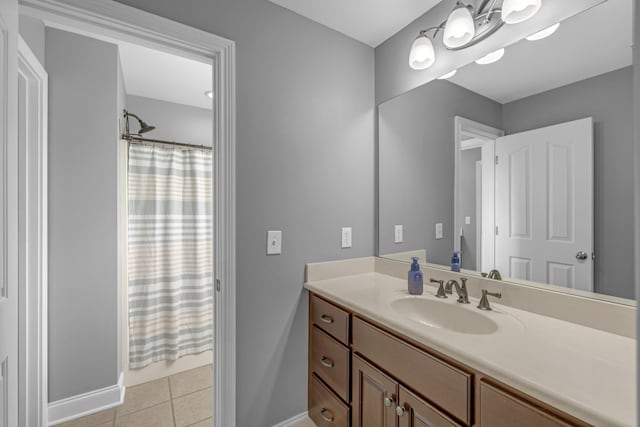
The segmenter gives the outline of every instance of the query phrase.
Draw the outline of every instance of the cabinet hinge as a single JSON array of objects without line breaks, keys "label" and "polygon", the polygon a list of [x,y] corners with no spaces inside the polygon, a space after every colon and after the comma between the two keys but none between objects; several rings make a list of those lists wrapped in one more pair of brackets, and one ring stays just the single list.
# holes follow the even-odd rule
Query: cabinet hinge
[{"label": "cabinet hinge", "polygon": [[219,292],[221,291],[221,283],[220,279],[216,279],[216,291]]},{"label": "cabinet hinge", "polygon": [[498,165],[499,163],[499,156],[496,155],[495,158],[495,165]]},{"label": "cabinet hinge", "polygon": [[499,230],[497,225],[495,228],[495,235],[497,236],[499,234]]}]

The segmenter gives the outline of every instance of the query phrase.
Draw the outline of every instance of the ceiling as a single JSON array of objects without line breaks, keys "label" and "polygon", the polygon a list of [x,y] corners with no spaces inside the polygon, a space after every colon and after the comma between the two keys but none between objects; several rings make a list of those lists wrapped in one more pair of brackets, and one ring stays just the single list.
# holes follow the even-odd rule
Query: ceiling
[{"label": "ceiling", "polygon": [[300,0],[269,0],[272,2],[362,42],[372,47],[376,47],[437,4],[440,0]]},{"label": "ceiling", "polygon": [[632,50],[633,0],[610,0],[564,21],[556,32],[548,38],[537,41],[523,40],[507,48],[504,57],[496,63],[482,66],[472,63],[461,69],[449,81],[504,104],[505,103],[549,90],[624,67],[632,65]]},{"label": "ceiling", "polygon": [[126,93],[130,95],[140,96],[180,104],[203,108],[212,109],[212,100],[205,96],[205,92],[212,89],[212,65],[133,44],[118,42]]}]

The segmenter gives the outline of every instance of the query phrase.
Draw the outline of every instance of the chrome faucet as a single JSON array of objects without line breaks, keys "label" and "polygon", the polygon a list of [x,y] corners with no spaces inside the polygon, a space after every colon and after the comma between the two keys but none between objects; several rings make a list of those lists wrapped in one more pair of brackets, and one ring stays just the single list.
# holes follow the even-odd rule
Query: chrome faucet
[{"label": "chrome faucet", "polygon": [[445,281],[432,278],[430,280],[431,283],[435,283],[439,284],[439,286],[435,296],[438,298],[442,298],[444,299],[448,298],[445,291],[444,286],[444,282]]},{"label": "chrome faucet", "polygon": [[492,309],[489,302],[488,297],[488,296],[492,296],[497,298],[501,298],[502,297],[501,293],[493,293],[489,292],[485,289],[482,289],[482,296],[477,307],[478,308],[482,310],[489,311],[493,310]]},{"label": "chrome faucet", "polygon": [[481,273],[483,277],[496,280],[502,280],[502,278],[500,272],[496,269],[492,269],[488,274],[486,273]]},{"label": "chrome faucet", "polygon": [[458,303],[469,304],[468,293],[466,285],[467,278],[461,278],[461,286],[457,281],[452,279],[447,282],[445,286],[445,292],[452,295],[452,287],[455,287],[456,292],[459,297],[457,301]]}]

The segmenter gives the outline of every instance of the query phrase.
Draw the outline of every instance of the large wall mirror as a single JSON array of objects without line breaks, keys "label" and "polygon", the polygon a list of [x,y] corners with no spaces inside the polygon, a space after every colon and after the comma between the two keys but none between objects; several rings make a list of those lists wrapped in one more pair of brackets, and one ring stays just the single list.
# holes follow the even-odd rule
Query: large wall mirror
[{"label": "large wall mirror", "polygon": [[489,64],[472,63],[450,74],[378,105],[379,143],[379,256],[405,260],[417,254],[422,262],[448,269],[453,251],[460,251],[462,269],[478,273],[498,269],[505,281],[531,284],[542,283],[593,295],[605,295],[617,301],[633,303],[634,293],[633,190],[634,186],[632,58],[633,0],[609,0],[564,20],[549,37],[536,40],[524,39],[505,48],[503,58]]}]

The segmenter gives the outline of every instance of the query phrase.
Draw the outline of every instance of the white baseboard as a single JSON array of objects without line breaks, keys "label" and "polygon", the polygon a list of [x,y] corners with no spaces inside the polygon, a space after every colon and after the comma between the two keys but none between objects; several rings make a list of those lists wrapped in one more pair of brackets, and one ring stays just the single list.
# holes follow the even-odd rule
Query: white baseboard
[{"label": "white baseboard", "polygon": [[48,425],[51,426],[65,422],[108,409],[123,403],[125,394],[124,377],[123,373],[120,373],[118,384],[97,390],[49,403],[48,408]]},{"label": "white baseboard", "polygon": [[307,411],[303,412],[303,413],[296,415],[273,426],[271,427],[287,427],[292,426],[296,423],[305,419],[309,416]]}]

